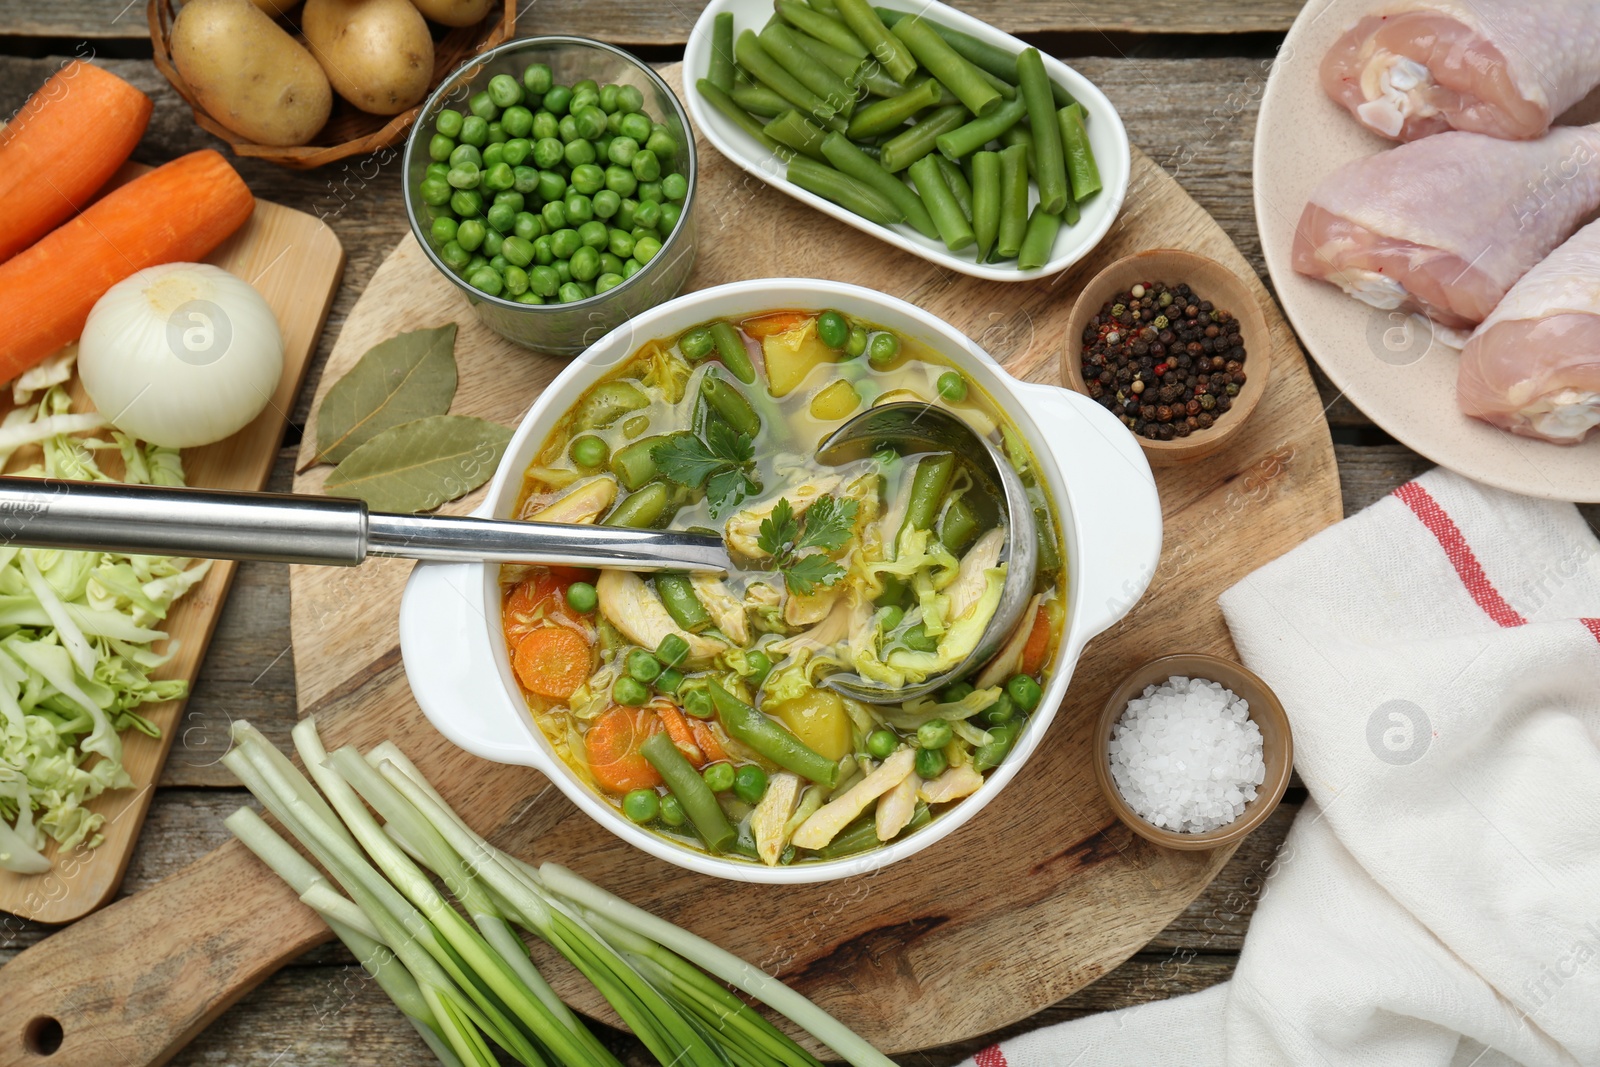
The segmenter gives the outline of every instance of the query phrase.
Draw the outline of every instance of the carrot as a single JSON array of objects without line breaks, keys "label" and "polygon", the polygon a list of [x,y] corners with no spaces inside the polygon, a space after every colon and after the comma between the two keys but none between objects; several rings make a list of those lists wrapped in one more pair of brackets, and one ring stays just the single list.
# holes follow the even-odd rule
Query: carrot
[{"label": "carrot", "polygon": [[740,325],[743,331],[750,336],[759,340],[774,335],[784,333],[802,324],[812,317],[808,313],[792,311],[782,311],[744,320]]},{"label": "carrot", "polygon": [[1033,627],[1026,642],[1021,660],[1020,673],[1027,675],[1036,675],[1042,668],[1048,649],[1050,634],[1050,618],[1047,609],[1041,605],[1037,610]]},{"label": "carrot", "polygon": [[205,149],[180,157],[116,189],[0,267],[0,381],[12,379],[79,337],[92,306],[111,286],[144,268],[164,263],[199,261],[250,218],[255,199],[233,169],[215,150]]},{"label": "carrot", "polygon": [[708,723],[695,718],[690,724],[696,744],[705,757],[707,763],[723,762],[729,761],[729,757],[716,735]]},{"label": "carrot", "polygon": [[707,761],[706,755],[696,743],[696,736],[682,712],[672,703],[658,701],[652,705],[673,742],[689,761],[699,767],[704,765]]},{"label": "carrot", "polygon": [[652,765],[637,751],[642,742],[660,729],[660,718],[650,709],[616,706],[603,713],[591,723],[585,735],[585,750],[591,773],[602,789],[619,794],[638,788],[653,788],[660,785],[662,780]]},{"label": "carrot", "polygon": [[153,104],[145,94],[110,72],[75,59],[49,78],[0,133],[0,203],[7,205],[0,217],[0,263],[13,257],[83,208],[130,155],[146,128]]},{"label": "carrot", "polygon": [[550,700],[565,701],[587,679],[591,666],[591,648],[583,635],[563,626],[545,625],[528,632],[517,645],[513,665],[519,679],[530,692]]}]

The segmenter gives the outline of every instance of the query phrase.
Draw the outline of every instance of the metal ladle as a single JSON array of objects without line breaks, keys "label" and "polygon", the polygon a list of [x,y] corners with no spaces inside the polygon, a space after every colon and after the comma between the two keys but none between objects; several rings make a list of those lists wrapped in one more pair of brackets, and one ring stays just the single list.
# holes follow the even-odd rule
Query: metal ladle
[{"label": "metal ladle", "polygon": [[895,704],[927,695],[963,676],[991,658],[1014,631],[1033,592],[1037,569],[1037,540],[1033,512],[1021,480],[1002,454],[959,418],[941,406],[916,402],[897,402],[870,409],[845,423],[822,442],[815,455],[818,461],[831,466],[865,458],[884,446],[904,454],[953,452],[974,476],[977,491],[986,492],[1002,504],[1001,520],[1007,523],[1007,543],[1000,557],[1008,566],[998,607],[974,650],[953,668],[913,686],[894,688],[874,683],[848,671],[828,675],[820,684],[865,703]]},{"label": "metal ladle", "polygon": [[623,568],[638,571],[681,570],[724,574],[731,565],[723,539],[714,535],[605,526],[370,512],[362,500],[335,497],[255,493],[6,477],[0,478],[0,543],[66,549],[345,566],[358,564],[371,555],[448,562],[505,562]]}]

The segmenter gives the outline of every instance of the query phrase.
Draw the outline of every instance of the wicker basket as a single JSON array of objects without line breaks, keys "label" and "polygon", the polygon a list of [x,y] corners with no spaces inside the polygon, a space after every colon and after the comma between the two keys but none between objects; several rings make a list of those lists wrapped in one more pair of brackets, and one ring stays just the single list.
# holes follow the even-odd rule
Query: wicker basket
[{"label": "wicker basket", "polygon": [[[148,17],[155,65],[191,107],[199,126],[229,143],[238,156],[261,159],[294,169],[311,169],[349,157],[367,154],[403,142],[420,109],[420,105],[393,116],[375,115],[361,111],[335,93],[333,111],[313,144],[294,146],[271,146],[252,143],[217,122],[201,108],[194,94],[175,67],[171,57],[170,32],[179,4],[172,0],[148,0]],[[449,29],[434,42],[435,62],[429,92],[470,57],[509,38],[515,30],[516,0],[504,0],[503,9],[473,26]]]}]

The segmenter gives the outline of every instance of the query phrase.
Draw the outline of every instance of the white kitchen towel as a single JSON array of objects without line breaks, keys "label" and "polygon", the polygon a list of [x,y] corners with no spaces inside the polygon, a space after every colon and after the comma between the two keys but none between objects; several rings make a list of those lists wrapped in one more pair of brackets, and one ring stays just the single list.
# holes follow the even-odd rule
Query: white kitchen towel
[{"label": "white kitchen towel", "polygon": [[1437,469],[1255,572],[1224,594],[1220,601],[1243,661],[1271,684],[1289,712],[1299,772],[1310,793],[1270,872],[1232,981],[1190,996],[1077,1020],[1005,1041],[976,1055],[976,1067],[1139,1067],[1168,1064],[1459,1067],[1507,1064],[1600,1067],[1600,544],[1572,505],[1513,496]]}]

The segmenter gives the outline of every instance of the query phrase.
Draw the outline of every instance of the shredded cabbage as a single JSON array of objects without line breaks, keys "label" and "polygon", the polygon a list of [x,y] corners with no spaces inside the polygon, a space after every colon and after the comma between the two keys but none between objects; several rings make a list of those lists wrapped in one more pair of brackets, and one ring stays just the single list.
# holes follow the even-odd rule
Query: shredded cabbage
[{"label": "shredded cabbage", "polygon": [[[49,867],[40,852],[49,837],[65,848],[99,845],[104,818],[84,806],[103,791],[132,785],[122,763],[122,731],[132,728],[155,737],[159,731],[135,710],[142,705],[181,698],[188,688],[182,679],[151,680],[150,673],[168,661],[175,648],[158,653],[150,646],[168,635],[152,625],[165,618],[172,604],[208,573],[210,560],[8,547],[0,548],[0,868],[34,874]],[[41,461],[15,473],[28,476],[110,481],[93,458],[96,450],[120,451],[129,483],[183,485],[181,457],[176,450],[147,445],[117,433],[112,440],[69,435],[99,425],[99,416],[73,414],[65,391],[52,382],[28,418],[7,417],[1,451],[6,461],[15,442],[39,444]]]}]

